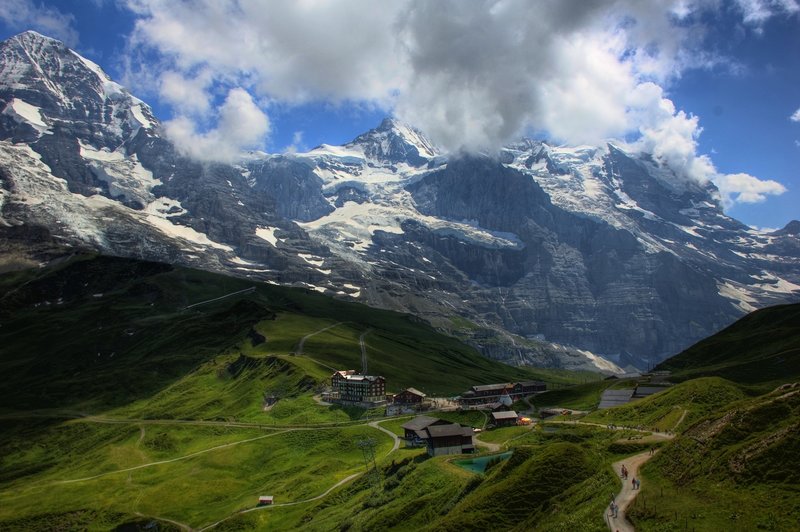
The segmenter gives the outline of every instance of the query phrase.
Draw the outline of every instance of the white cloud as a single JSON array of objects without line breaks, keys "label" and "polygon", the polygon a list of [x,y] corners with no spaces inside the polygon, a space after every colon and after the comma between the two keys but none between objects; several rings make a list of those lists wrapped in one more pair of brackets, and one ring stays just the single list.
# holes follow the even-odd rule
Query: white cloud
[{"label": "white cloud", "polygon": [[6,25],[17,30],[23,30],[32,29],[37,30],[44,34],[61,40],[69,46],[74,47],[78,42],[78,33],[74,26],[75,19],[73,15],[63,13],[55,7],[45,6],[30,0],[4,0],[0,15],[0,20]]},{"label": "white cloud", "polygon": [[159,95],[165,101],[184,113],[206,113],[210,110],[212,97],[207,90],[212,80],[212,76],[207,69],[192,78],[185,77],[179,72],[169,70],[162,73],[160,77]]},{"label": "white cloud", "polygon": [[741,12],[745,23],[757,27],[763,25],[766,21],[775,16],[784,15],[792,15],[800,12],[800,6],[796,0],[736,0],[736,5]]},{"label": "white cloud", "polygon": [[800,108],[799,108],[789,117],[791,121],[798,122],[800,122]]},{"label": "white cloud", "polygon": [[248,92],[240,88],[235,88],[230,91],[220,109],[216,128],[203,132],[198,132],[195,123],[184,115],[163,123],[167,135],[181,152],[198,160],[234,162],[243,148],[250,147],[257,148],[261,147],[270,129],[270,123],[267,115],[257,106]]},{"label": "white cloud", "polygon": [[[156,57],[159,96],[179,109],[182,117],[167,123],[172,134],[191,153],[207,158],[216,152],[230,158],[236,142],[256,142],[253,135],[227,137],[223,108],[217,128],[202,134],[198,125],[213,106],[213,93],[235,87],[265,102],[292,105],[310,101],[345,102],[377,106],[420,128],[445,149],[489,150],[528,132],[543,133],[560,142],[599,144],[610,138],[632,138],[634,147],[650,152],[682,179],[719,180],[726,203],[754,201],[780,191],[779,183],[718,174],[709,156],[698,154],[699,118],[676,108],[663,89],[689,68],[733,65],[729,60],[704,50],[704,19],[717,16],[720,0],[566,0],[532,3],[525,0],[399,0],[394,2],[301,0],[197,0],[189,3],[166,0],[126,0],[137,21],[130,39],[130,57]],[[797,0],[736,0],[742,22],[757,29],[770,17],[797,13]],[[268,132],[267,116],[258,111],[267,126],[250,129]],[[298,149],[298,139],[285,149]],[[215,143],[227,149],[209,149]]]},{"label": "white cloud", "polygon": [[288,146],[283,149],[284,153],[292,154],[296,153],[305,149],[305,145],[303,143],[303,131],[294,131],[292,138],[292,143]]},{"label": "white cloud", "polygon": [[786,187],[779,183],[773,180],[761,180],[753,176],[743,173],[718,175],[714,180],[722,196],[723,203],[727,208],[736,203],[757,203],[765,201],[768,195],[779,195],[786,192]]}]

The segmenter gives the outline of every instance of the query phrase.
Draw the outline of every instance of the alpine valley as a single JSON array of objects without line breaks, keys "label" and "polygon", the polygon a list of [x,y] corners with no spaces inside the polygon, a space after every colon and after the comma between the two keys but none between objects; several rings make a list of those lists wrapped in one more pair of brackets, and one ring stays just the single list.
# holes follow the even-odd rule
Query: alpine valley
[{"label": "alpine valley", "polygon": [[414,128],[390,119],[342,146],[322,145],[305,153],[280,154],[250,153],[234,164],[197,162],[181,153],[165,136],[150,107],[107,76],[100,67],[57,41],[29,30],[0,44],[0,241],[3,271],[44,263],[70,249],[168,263],[282,285],[301,287],[377,307],[410,313],[478,348],[485,355],[511,364],[618,372],[623,368],[646,368],[734,322],[748,311],[800,298],[800,221],[768,234],[754,230],[724,214],[716,186],[682,179],[652,156],[609,144],[604,147],[567,147],[526,139],[491,154],[444,153]]}]

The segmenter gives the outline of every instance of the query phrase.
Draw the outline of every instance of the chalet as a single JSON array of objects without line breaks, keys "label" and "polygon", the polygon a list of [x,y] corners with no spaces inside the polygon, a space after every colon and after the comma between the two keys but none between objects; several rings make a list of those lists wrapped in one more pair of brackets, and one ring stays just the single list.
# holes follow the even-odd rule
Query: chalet
[{"label": "chalet", "polygon": [[258,502],[258,506],[262,506],[271,505],[273,504],[273,496],[269,495],[270,496],[259,496]]},{"label": "chalet", "polygon": [[491,417],[492,417],[492,421],[496,427],[512,426],[517,424],[518,418],[518,414],[514,411],[499,411],[497,412],[492,412]]},{"label": "chalet", "polygon": [[332,389],[331,400],[348,404],[360,404],[372,406],[385,403],[386,396],[385,387],[385,380],[383,376],[362,375],[358,374],[353,370],[346,370],[342,371],[336,371],[331,378]]},{"label": "chalet", "polygon": [[417,416],[401,426],[404,430],[404,438],[407,444],[421,443],[418,433],[428,427],[432,425],[447,424],[447,421],[428,416]]},{"label": "chalet", "polygon": [[409,405],[418,405],[423,403],[426,398],[426,394],[412,387],[413,388],[408,388],[394,395],[393,399],[394,403]]},{"label": "chalet", "polygon": [[474,452],[474,444],[473,437],[474,431],[472,427],[466,427],[456,423],[448,424],[430,425],[423,430],[417,432],[418,437],[425,442],[427,447],[427,451],[430,456],[461,454]]}]

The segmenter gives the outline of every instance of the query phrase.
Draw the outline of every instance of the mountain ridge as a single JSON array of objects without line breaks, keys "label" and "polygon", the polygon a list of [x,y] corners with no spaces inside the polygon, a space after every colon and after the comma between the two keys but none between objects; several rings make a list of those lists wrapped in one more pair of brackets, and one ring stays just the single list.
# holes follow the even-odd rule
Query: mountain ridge
[{"label": "mountain ridge", "polygon": [[[322,145],[304,153],[248,156],[235,166],[187,159],[163,134],[150,108],[58,41],[24,33],[1,44],[0,72],[14,72],[14,77],[0,77],[0,207],[4,226],[43,226],[59,243],[120,255],[167,261],[279,284],[301,286],[338,297],[355,298],[370,305],[411,312],[478,347],[487,355],[514,363],[557,366],[583,358],[583,367],[645,367],[721,328],[758,306],[790,301],[800,295],[800,241],[793,232],[764,235],[723,214],[712,186],[683,181],[651,156],[627,152],[618,146],[568,148],[528,139],[490,155],[444,154],[414,128],[391,119],[342,146]],[[20,41],[45,40],[35,65],[19,54]],[[52,84],[63,97],[44,98]]]}]

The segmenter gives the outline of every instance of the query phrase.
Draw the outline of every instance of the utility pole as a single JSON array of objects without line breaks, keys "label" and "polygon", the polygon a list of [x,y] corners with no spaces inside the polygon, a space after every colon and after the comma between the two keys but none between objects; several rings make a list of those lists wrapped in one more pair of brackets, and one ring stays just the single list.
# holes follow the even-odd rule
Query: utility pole
[{"label": "utility pole", "polygon": [[379,471],[378,472],[375,456],[375,449],[377,442],[372,438],[366,438],[357,441],[357,445],[361,449],[369,481],[376,490],[381,484],[381,479]]}]

